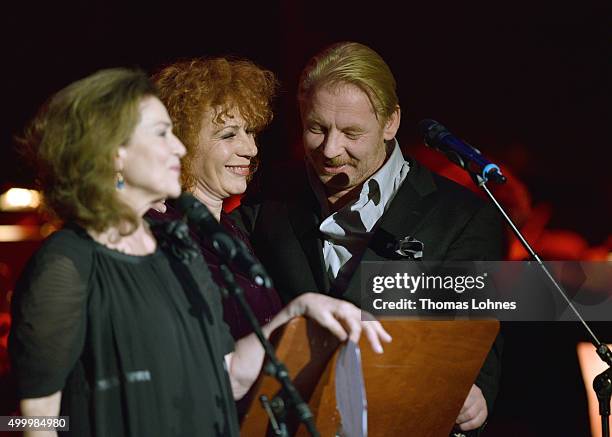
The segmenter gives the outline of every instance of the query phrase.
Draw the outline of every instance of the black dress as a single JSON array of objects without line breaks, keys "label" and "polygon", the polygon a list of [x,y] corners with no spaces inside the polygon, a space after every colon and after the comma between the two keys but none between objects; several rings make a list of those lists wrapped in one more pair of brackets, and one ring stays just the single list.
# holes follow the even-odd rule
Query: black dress
[{"label": "black dress", "polygon": [[[261,325],[269,323],[276,314],[280,312],[283,306],[275,289],[267,289],[254,283],[243,273],[235,269],[231,269],[237,285],[242,289],[246,300]],[[223,317],[225,322],[229,327],[232,337],[237,341],[253,332],[253,328],[246,317],[236,298],[228,295],[223,301]],[[221,271],[222,260],[217,254],[208,238],[200,232],[194,224],[189,225],[189,235],[198,245],[214,281],[220,286],[226,286]],[[227,232],[238,241],[242,242],[253,255],[253,250],[247,237],[228,214],[221,212],[220,223]],[[146,217],[157,222],[164,222],[181,220],[183,216],[179,210],[174,207],[174,202],[171,200],[166,202],[167,209],[165,213],[161,213],[152,209],[148,211]],[[236,403],[239,420],[242,421],[249,409],[257,392],[257,388],[255,384],[248,393]]]},{"label": "black dress", "polygon": [[223,320],[219,293],[201,257],[185,239],[169,235],[159,240],[157,252],[144,256],[125,255],[97,243],[80,227],[70,226],[53,234],[30,261],[17,286],[13,303],[13,326],[8,344],[20,398],[43,397],[62,389],[61,415],[70,415],[70,436],[239,436],[236,414],[223,356],[233,350],[233,340]]}]

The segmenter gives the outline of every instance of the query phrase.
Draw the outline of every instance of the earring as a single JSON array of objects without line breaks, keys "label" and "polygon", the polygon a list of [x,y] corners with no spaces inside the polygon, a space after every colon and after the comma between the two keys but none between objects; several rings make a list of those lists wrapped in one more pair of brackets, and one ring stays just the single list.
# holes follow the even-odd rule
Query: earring
[{"label": "earring", "polygon": [[116,188],[117,190],[121,190],[124,188],[125,184],[125,182],[123,176],[121,172],[117,172],[116,177]]}]

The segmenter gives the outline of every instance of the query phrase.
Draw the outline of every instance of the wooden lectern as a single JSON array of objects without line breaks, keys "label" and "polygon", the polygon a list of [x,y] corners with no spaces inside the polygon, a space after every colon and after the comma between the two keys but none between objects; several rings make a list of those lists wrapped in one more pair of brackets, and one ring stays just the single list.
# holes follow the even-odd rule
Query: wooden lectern
[{"label": "wooden lectern", "polygon": [[[460,409],[482,365],[499,329],[499,321],[430,321],[404,320],[382,320],[385,329],[394,337],[392,343],[384,345],[386,351],[381,355],[375,354],[364,337],[360,342],[362,365],[368,408],[368,436],[404,436],[433,437],[448,436]],[[328,332],[311,321],[299,317],[287,324],[281,334],[277,349],[278,358],[285,363],[296,386],[314,414],[316,425],[322,437],[334,437],[341,426],[341,418],[336,408],[335,373],[339,342]],[[255,397],[242,423],[241,434],[250,437],[267,436],[269,420],[258,399],[263,394],[272,400],[280,388],[275,379],[264,375],[258,383]],[[304,426],[297,427],[295,420],[289,420],[291,431],[298,436],[307,436]]]}]

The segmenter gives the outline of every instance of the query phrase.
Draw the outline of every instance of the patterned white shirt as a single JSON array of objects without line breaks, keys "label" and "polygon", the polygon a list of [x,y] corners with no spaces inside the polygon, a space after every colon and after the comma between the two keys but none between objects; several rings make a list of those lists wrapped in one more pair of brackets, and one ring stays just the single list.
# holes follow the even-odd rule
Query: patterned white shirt
[{"label": "patterned white shirt", "polygon": [[319,227],[324,239],[323,248],[323,256],[326,270],[331,283],[336,287],[342,287],[353,271],[369,241],[376,225],[390,204],[404,180],[410,168],[408,163],[403,157],[399,145],[396,140],[391,145],[393,149],[390,156],[382,167],[364,182],[359,196],[356,200],[331,214],[323,185],[309,165],[307,165],[307,173],[310,184],[321,206],[321,210],[324,218]]}]

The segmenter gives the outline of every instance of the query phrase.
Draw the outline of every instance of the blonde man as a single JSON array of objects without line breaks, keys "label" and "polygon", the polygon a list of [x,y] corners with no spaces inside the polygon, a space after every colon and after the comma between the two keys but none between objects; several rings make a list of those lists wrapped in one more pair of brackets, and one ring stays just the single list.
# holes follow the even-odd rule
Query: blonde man
[{"label": "blonde man", "polygon": [[[343,42],[329,47],[313,57],[303,71],[299,82],[298,99],[303,129],[303,140],[306,162],[302,172],[295,171],[272,191],[265,191],[259,200],[244,202],[241,212],[257,254],[267,267],[282,298],[286,301],[310,289],[329,294],[360,304],[360,261],[398,259],[392,243],[408,235],[423,243],[422,260],[468,260],[503,259],[501,229],[494,211],[466,189],[429,171],[402,153],[395,137],[400,124],[401,113],[393,74],[382,58],[371,48],[355,42]],[[500,345],[496,341],[457,418],[457,427],[462,431],[478,430],[485,422],[497,392],[499,375]]]}]

